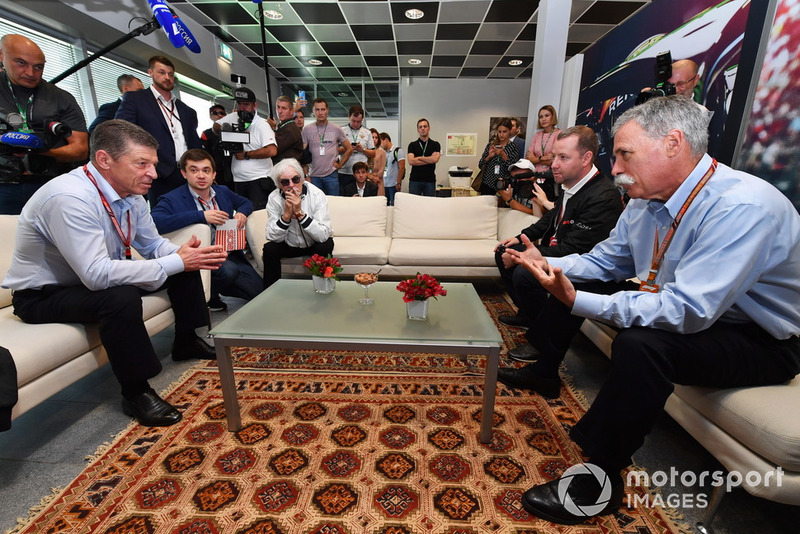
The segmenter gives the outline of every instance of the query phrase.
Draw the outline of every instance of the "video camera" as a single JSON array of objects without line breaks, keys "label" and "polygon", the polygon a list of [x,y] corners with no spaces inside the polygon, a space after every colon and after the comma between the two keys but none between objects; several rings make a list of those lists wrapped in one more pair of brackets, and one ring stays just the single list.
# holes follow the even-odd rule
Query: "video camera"
[{"label": "video camera", "polygon": [[[234,124],[222,123],[222,129],[220,133],[220,146],[225,156],[244,151],[244,144],[250,143],[250,133],[246,131],[248,126],[255,119],[255,113],[239,110],[237,111],[238,121]],[[236,74],[231,74],[231,81],[237,85],[233,95],[235,102],[244,95],[243,91],[243,86],[246,82],[246,77]]]},{"label": "video camera", "polygon": [[655,73],[656,77],[656,84],[654,88],[640,92],[636,100],[635,105],[641,104],[653,98],[663,96],[676,95],[676,86],[668,81],[672,76],[672,60],[670,51],[659,53],[656,57]]},{"label": "video camera", "polygon": [[54,161],[52,158],[38,155],[37,153],[46,152],[60,141],[71,136],[72,132],[71,128],[64,123],[49,119],[44,121],[41,128],[37,128],[32,132],[21,130],[25,122],[20,113],[0,113],[0,182],[9,183],[20,183],[22,174],[47,174],[49,168]]}]

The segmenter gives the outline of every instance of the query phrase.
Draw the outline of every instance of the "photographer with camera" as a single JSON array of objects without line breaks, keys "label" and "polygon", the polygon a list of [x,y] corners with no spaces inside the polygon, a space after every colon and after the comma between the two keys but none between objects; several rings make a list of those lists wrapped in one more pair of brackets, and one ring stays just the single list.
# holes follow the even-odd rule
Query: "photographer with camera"
[{"label": "photographer with camera", "polygon": [[496,124],[496,134],[487,144],[479,161],[479,168],[483,169],[483,177],[480,188],[480,195],[496,195],[498,191],[505,189],[509,183],[510,176],[508,166],[519,159],[518,147],[510,141],[510,133],[513,125],[509,118],[502,118]]},{"label": "photographer with camera", "polygon": [[683,59],[672,62],[671,51],[660,52],[656,57],[655,72],[656,86],[643,88],[637,97],[636,106],[654,97],[676,95],[683,96],[695,100],[695,89],[699,81],[699,67],[695,61],[688,59]]},{"label": "photographer with camera", "polygon": [[528,160],[521,159],[509,166],[510,179],[506,189],[498,190],[497,194],[505,203],[507,207],[540,217],[546,212],[553,208],[554,202],[549,200],[543,189],[539,186],[538,182],[548,177],[552,180],[552,175],[535,171],[534,165]]},{"label": "photographer with camera", "polygon": [[[27,201],[39,187],[52,178],[69,171],[78,163],[88,158],[88,137],[85,118],[74,97],[69,93],[42,79],[45,62],[45,56],[39,46],[23,35],[7,34],[0,39],[0,64],[4,68],[0,75],[0,131],[27,133],[28,147],[23,143],[0,143],[0,214],[19,214]],[[17,120],[9,120],[11,115],[15,116]]]},{"label": "photographer with camera", "polygon": [[[553,146],[554,156],[552,167],[554,178],[563,190],[554,207],[535,223],[521,232],[519,236],[501,241],[495,249],[495,260],[510,297],[519,310],[516,316],[502,316],[498,319],[507,326],[528,328],[547,298],[547,292],[528,270],[518,267],[507,255],[503,257],[506,248],[525,250],[522,240],[524,234],[531,242],[540,241],[536,246],[543,256],[559,257],[574,253],[588,252],[594,245],[607,237],[622,212],[623,206],[619,192],[612,181],[602,175],[594,164],[599,145],[595,132],[586,126],[574,126],[559,133]],[[524,362],[530,353],[530,343],[509,350],[509,357]]]},{"label": "photographer with camera", "polygon": [[249,199],[253,204],[255,210],[264,209],[269,195],[275,188],[275,184],[268,176],[273,166],[271,158],[276,155],[278,150],[274,133],[268,122],[257,114],[257,104],[255,94],[247,87],[239,87],[234,92],[234,99],[238,109],[215,122],[214,131],[222,131],[223,148],[226,148],[225,132],[249,133],[249,141],[235,146],[227,147],[233,155],[231,167],[234,181],[234,189],[236,193]]}]

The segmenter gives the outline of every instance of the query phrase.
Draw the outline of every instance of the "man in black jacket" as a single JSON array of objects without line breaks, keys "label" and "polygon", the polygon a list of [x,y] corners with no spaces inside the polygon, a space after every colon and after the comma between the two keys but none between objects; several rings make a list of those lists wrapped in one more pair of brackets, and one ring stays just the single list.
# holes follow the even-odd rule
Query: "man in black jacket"
[{"label": "man in black jacket", "polygon": [[[544,257],[559,257],[574,253],[588,252],[593,246],[607,237],[615,225],[623,207],[620,194],[611,181],[602,175],[593,164],[598,148],[598,141],[595,132],[586,126],[575,126],[560,132],[554,146],[555,157],[552,167],[555,182],[561,185],[562,191],[553,209],[548,211],[539,221],[522,231],[520,235],[501,242],[495,250],[495,259],[510,296],[520,311],[516,316],[501,316],[500,321],[509,326],[528,328],[535,319],[547,298],[548,294],[528,270],[520,268],[511,262],[504,264],[502,253],[506,247],[524,250],[522,235],[526,236],[531,242],[540,241],[537,247]],[[509,351],[509,357],[518,361],[532,361],[533,349],[529,342]]]}]

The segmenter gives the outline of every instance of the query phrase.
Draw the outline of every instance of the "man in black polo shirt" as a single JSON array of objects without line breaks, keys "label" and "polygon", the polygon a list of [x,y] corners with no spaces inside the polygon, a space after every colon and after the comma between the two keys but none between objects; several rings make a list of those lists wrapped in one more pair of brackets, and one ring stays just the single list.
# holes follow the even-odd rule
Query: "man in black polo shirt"
[{"label": "man in black polo shirt", "polygon": [[439,160],[441,148],[439,143],[429,138],[430,125],[427,119],[423,118],[417,122],[417,128],[419,135],[419,139],[409,144],[408,149],[408,160],[411,167],[409,193],[424,196],[435,196],[436,179],[435,170],[436,164]]},{"label": "man in black polo shirt", "polygon": [[[4,68],[0,75],[0,112],[5,119],[10,114],[18,114],[23,120],[18,130],[36,133],[46,144],[45,149],[28,153],[0,144],[0,214],[19,214],[27,201],[39,187],[52,178],[69,171],[88,157],[88,135],[84,116],[74,97],[69,93],[42,79],[45,62],[45,56],[39,46],[25,36],[14,34],[7,34],[0,39],[0,60]],[[60,122],[72,129],[72,135],[66,137],[43,133],[50,122]]]}]

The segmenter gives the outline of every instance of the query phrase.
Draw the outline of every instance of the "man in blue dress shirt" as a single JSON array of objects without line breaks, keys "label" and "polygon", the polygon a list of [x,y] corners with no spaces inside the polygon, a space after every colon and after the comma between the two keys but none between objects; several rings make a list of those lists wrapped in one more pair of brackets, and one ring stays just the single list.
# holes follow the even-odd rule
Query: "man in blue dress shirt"
[{"label": "man in blue dress shirt", "polygon": [[[684,96],[655,98],[624,113],[614,125],[614,176],[632,198],[611,234],[586,254],[544,259],[535,247],[507,252],[532,273],[552,295],[534,324],[533,344],[540,354],[536,362],[520,369],[501,369],[497,378],[508,386],[532,390],[550,398],[559,395],[558,367],[585,317],[599,320],[620,329],[612,346],[612,365],[608,377],[589,410],[570,432],[589,460],[573,479],[558,479],[530,489],[521,497],[524,508],[534,515],[559,523],[576,523],[586,519],[571,513],[574,504],[597,515],[613,512],[620,504],[623,491],[620,469],[627,467],[677,384],[723,388],[779,384],[792,379],[800,370],[800,217],[788,199],[766,181],[717,163],[706,153],[708,138],[708,112]],[[591,469],[599,466],[610,478],[612,490],[607,505],[598,505],[601,489]],[[570,500],[565,497],[558,484],[565,483]],[[635,277],[643,281],[638,285],[624,282]]]},{"label": "man in blue dress shirt", "polygon": [[[26,204],[19,218],[12,261],[2,285],[13,290],[14,313],[26,322],[36,324],[53,322],[99,323],[99,335],[114,373],[121,385],[123,411],[146,426],[168,426],[180,421],[182,413],[161,398],[147,382],[161,371],[161,363],[153,348],[143,320],[142,293],[166,287],[175,317],[175,340],[171,355],[176,361],[194,358],[215,359],[214,350],[195,334],[195,329],[209,324],[199,269],[217,269],[226,257],[216,246],[202,247],[195,236],[179,247],[159,235],[143,196],[156,178],[157,142],[149,133],[137,126],[121,120],[110,120],[98,125],[90,140],[91,161],[87,165],[55,178],[39,189]],[[145,259],[133,261],[131,249],[135,250]]]}]

